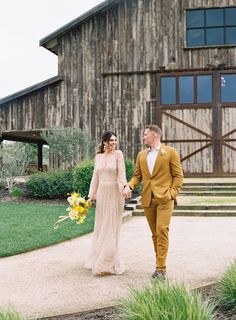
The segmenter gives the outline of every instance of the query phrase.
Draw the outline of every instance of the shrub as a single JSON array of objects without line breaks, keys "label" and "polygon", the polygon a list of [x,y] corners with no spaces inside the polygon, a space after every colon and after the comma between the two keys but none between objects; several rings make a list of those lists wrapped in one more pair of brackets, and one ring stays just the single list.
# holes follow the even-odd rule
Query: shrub
[{"label": "shrub", "polygon": [[[130,180],[132,177],[134,173],[134,164],[132,160],[128,159],[126,159],[125,162],[126,171],[126,175],[127,181],[131,181]],[[142,184],[140,184],[140,185],[136,187],[133,191],[133,196],[134,198],[140,195],[142,190]]]},{"label": "shrub", "polygon": [[26,319],[17,312],[17,311],[9,309],[4,309],[0,310],[0,320],[23,320]]},{"label": "shrub", "polygon": [[27,192],[31,197],[40,198],[58,198],[65,197],[69,193],[74,191],[73,186],[73,175],[72,171],[53,170],[48,172],[41,173],[37,173],[31,176],[26,183],[26,188]]},{"label": "shrub", "polygon": [[12,196],[15,197],[19,197],[23,195],[23,190],[21,188],[14,186],[9,193],[11,197]]},{"label": "shrub", "polygon": [[74,170],[73,169],[74,186],[74,190],[79,192],[82,196],[87,196],[89,192],[90,183],[92,178],[94,167],[94,161],[90,160],[85,160],[81,162],[80,163],[80,164],[76,166]]},{"label": "shrub", "polygon": [[129,159],[125,159],[126,176],[128,182],[132,177],[134,172],[134,165],[133,161]]},{"label": "shrub", "polygon": [[234,262],[218,281],[217,284],[217,293],[219,301],[220,304],[224,304],[229,305],[236,309],[236,262]]},{"label": "shrub", "polygon": [[140,289],[130,288],[130,295],[128,298],[121,300],[121,305],[117,308],[120,314],[118,319],[131,320],[151,320],[155,319],[162,320],[213,320],[213,312],[214,306],[210,304],[202,302],[200,294],[196,292],[192,293],[182,285],[176,285],[157,281],[149,285],[144,286]]}]

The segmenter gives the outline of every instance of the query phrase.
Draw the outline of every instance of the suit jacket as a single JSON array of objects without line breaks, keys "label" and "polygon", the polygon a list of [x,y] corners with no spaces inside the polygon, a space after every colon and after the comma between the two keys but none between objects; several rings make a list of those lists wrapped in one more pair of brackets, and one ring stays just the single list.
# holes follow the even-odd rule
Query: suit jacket
[{"label": "suit jacket", "polygon": [[128,184],[133,190],[137,186],[143,181],[143,186],[141,199],[141,203],[142,207],[149,207],[151,202],[152,193],[158,204],[163,204],[169,200],[174,199],[176,204],[176,197],[178,194],[181,186],[183,182],[183,172],[179,157],[176,150],[174,148],[161,144],[152,174],[150,174],[148,166],[147,161],[148,148],[140,152],[137,157],[136,164],[133,177]]}]

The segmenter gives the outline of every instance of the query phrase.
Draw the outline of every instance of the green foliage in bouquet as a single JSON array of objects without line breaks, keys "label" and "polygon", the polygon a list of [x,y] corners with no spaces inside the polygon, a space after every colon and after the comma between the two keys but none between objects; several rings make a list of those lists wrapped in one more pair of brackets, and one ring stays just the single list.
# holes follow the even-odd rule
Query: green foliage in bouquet
[{"label": "green foliage in bouquet", "polygon": [[36,198],[61,198],[66,197],[67,193],[74,192],[73,181],[73,171],[53,170],[52,171],[40,173],[36,173],[29,178],[26,183],[26,189],[29,196]]}]

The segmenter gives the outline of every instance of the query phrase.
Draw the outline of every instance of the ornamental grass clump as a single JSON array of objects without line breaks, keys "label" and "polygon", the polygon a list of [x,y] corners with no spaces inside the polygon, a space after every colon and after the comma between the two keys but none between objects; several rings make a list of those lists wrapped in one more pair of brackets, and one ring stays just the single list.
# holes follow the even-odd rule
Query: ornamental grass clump
[{"label": "ornamental grass clump", "polygon": [[235,313],[236,311],[236,261],[235,261],[217,282],[217,296],[219,300],[219,304],[226,305],[230,306],[235,309]]},{"label": "ornamental grass clump", "polygon": [[24,320],[26,319],[17,312],[17,311],[10,309],[1,309],[0,312],[0,320]]},{"label": "ornamental grass clump", "polygon": [[208,302],[202,302],[200,293],[195,292],[191,292],[182,285],[176,285],[168,283],[163,283],[157,280],[157,282],[146,285],[139,289],[134,288],[130,288],[130,294],[128,298],[121,300],[121,303],[118,309],[119,314],[118,319],[127,320],[213,320],[214,318],[213,314],[214,306]]}]

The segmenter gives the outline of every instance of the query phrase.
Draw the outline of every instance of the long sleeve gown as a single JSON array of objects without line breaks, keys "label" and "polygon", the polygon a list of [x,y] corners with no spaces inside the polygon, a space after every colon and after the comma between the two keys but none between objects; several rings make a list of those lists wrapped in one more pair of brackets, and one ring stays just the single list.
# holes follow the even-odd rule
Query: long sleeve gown
[{"label": "long sleeve gown", "polygon": [[112,154],[105,158],[103,154],[97,154],[95,158],[95,163],[93,175],[90,186],[89,195],[90,198],[96,199],[96,207],[95,224],[91,251],[88,260],[85,265],[87,268],[92,269],[92,274],[103,272],[106,272],[112,274],[122,274],[124,271],[124,266],[119,256],[118,249],[118,245],[122,220],[122,216],[124,208],[124,201],[122,193],[124,185],[127,184],[125,172],[125,167],[123,153],[119,150],[115,150]]}]

